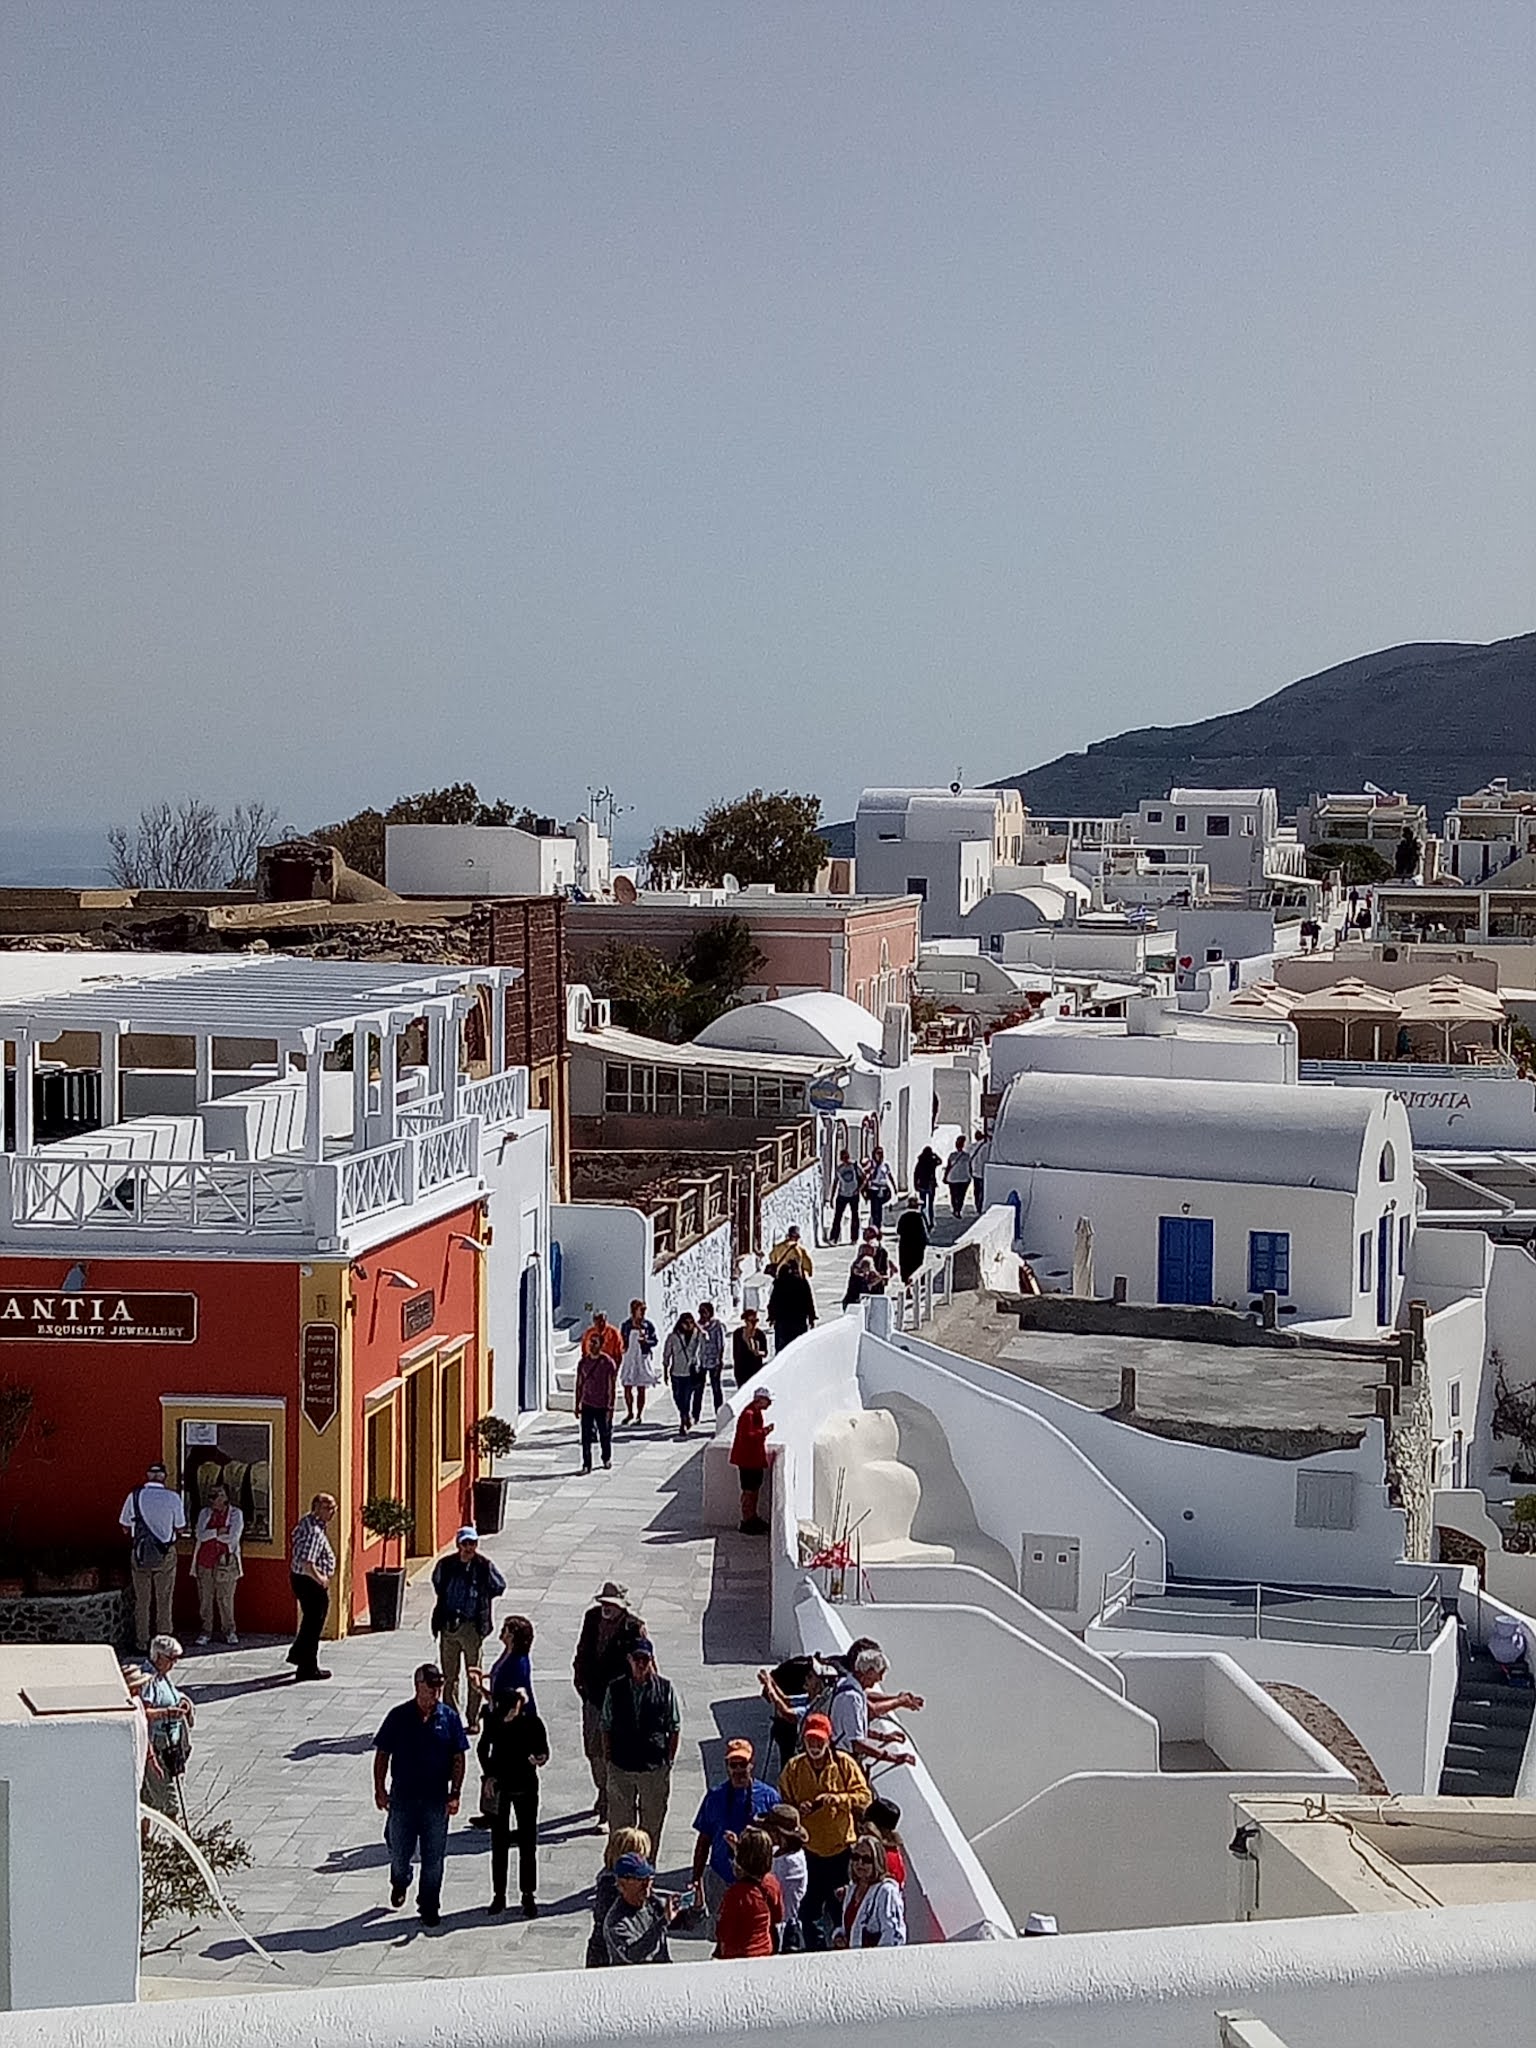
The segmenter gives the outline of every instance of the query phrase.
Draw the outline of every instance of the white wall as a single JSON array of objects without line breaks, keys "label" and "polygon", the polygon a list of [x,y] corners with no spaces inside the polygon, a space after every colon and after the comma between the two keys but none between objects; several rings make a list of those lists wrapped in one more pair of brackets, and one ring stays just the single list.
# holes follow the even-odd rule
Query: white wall
[{"label": "white wall", "polygon": [[733,1305],[733,1255],[730,1223],[726,1221],[652,1273],[647,1293],[652,1318],[660,1332],[667,1332],[684,1309],[696,1312],[703,1300],[712,1301],[721,1317],[729,1322]]},{"label": "white wall", "polygon": [[[123,1689],[115,1655],[104,1646],[0,1646],[0,1910],[6,1915],[0,1926],[0,1995],[8,1973],[12,2008],[66,2007],[65,2029],[79,2024],[82,2007],[135,2000],[138,1988],[140,1864],[138,1798],[142,1770],[141,1721],[127,1705],[117,1712],[34,1715],[18,1696],[23,1686]],[[8,2036],[9,2024],[0,2018],[0,2035]]]},{"label": "white wall", "polygon": [[386,828],[386,884],[403,896],[471,897],[550,893],[574,885],[576,878],[576,842],[562,837],[543,837],[512,827],[424,825],[391,825]]},{"label": "white wall", "polygon": [[781,1240],[791,1225],[798,1226],[807,1245],[817,1241],[821,1210],[821,1169],[813,1163],[764,1196],[761,1202],[761,1244],[758,1248],[764,1257]]},{"label": "white wall", "polygon": [[1479,1148],[1536,1149],[1536,1084],[1527,1079],[1506,1078],[1469,1069],[1390,1080],[1391,1068],[1372,1073],[1345,1070],[1342,1063],[1320,1062],[1320,1075],[1336,1086],[1379,1087],[1387,1081],[1392,1093],[1406,1108],[1415,1144],[1423,1150]]},{"label": "white wall", "polygon": [[1019,1072],[1083,1073],[1143,1077],[1288,1083],[1296,1079],[1295,1033],[1286,1025],[1239,1028],[1214,1038],[1211,1025],[1200,1038],[1173,1030],[1163,1034],[1128,1034],[1122,1023],[1084,1021],[1066,1028],[1023,1025],[995,1033],[990,1041],[992,1087],[1000,1091]]},{"label": "white wall", "polygon": [[[1110,2048],[1214,2048],[1217,2010],[1255,2009],[1289,2047],[1442,2048],[1474,2025],[1488,2040],[1513,2045],[1527,2040],[1536,1993],[1536,1917],[1522,1904],[999,1943],[806,1956],[678,1969],[420,1980],[266,1995],[242,2006],[239,2027],[251,2048],[349,2048],[362,2039],[386,2048],[442,2048],[446,2027],[478,2048],[602,2048],[684,2039],[700,2048],[821,2048],[831,2036],[847,2036],[853,2014],[893,2048]],[[35,2018],[7,2028],[7,2048],[218,2048],[231,2036],[229,2002],[213,1999]]]},{"label": "white wall", "polygon": [[1074,1633],[982,1570],[964,1563],[867,1563],[862,1574],[870,1597],[877,1606],[891,1601],[908,1606],[949,1605],[981,1609],[1118,1695],[1125,1696],[1125,1682],[1118,1662],[1089,1649]]},{"label": "white wall", "polygon": [[1299,1773],[1353,1788],[1354,1776],[1315,1740],[1228,1655],[1221,1652],[1144,1652],[1132,1649],[1119,1654],[1115,1660],[1126,1687],[1126,1697],[1155,1716],[1164,1742],[1202,1741],[1231,1773]]},{"label": "white wall", "polygon": [[550,1205],[550,1231],[561,1252],[561,1298],[554,1311],[556,1322],[586,1321],[593,1308],[600,1308],[617,1324],[627,1315],[631,1298],[649,1298],[652,1263],[652,1224],[645,1212],[620,1204],[582,1202]]},{"label": "white wall", "polygon": [[[1462,1437],[1463,1476],[1468,1476],[1466,1462],[1471,1455],[1477,1416],[1481,1410],[1486,1342],[1486,1299],[1480,1292],[1450,1304],[1426,1318],[1425,1336],[1434,1434],[1442,1449],[1442,1479],[1450,1483],[1455,1438]],[[1451,1414],[1453,1392],[1459,1412]]]},{"label": "white wall", "polygon": [[[487,1260],[487,1344],[494,1353],[491,1397],[494,1411],[510,1419],[523,1410],[539,1410],[548,1405],[553,1316],[548,1259],[550,1236],[550,1114],[536,1110],[481,1147],[481,1169],[487,1185],[492,1238]],[[531,1264],[534,1270],[530,1288],[528,1371],[519,1371],[525,1333],[522,1326],[522,1274]]]},{"label": "white wall", "polygon": [[[1186,1578],[1261,1580],[1274,1584],[1343,1584],[1386,1587],[1391,1566],[1403,1555],[1404,1516],[1387,1501],[1379,1423],[1365,1417],[1361,1446],[1300,1461],[1283,1461],[1172,1441],[1120,1423],[1003,1371],[945,1351],[917,1336],[901,1336],[891,1344],[1041,1416],[1067,1439],[1166,1539],[1169,1570]],[[1296,1474],[1318,1469],[1356,1472],[1357,1527],[1350,1531],[1299,1529],[1295,1526]]]},{"label": "white wall", "polygon": [[[1089,971],[1112,978],[1141,975],[1146,969],[1147,939],[1142,931],[1081,925],[1072,927],[1054,926],[1036,930],[1011,930],[1005,932],[1000,958],[1009,966],[1031,965],[1073,971]],[[967,935],[973,935],[973,927],[967,927]]]},{"label": "white wall", "polygon": [[969,1839],[1069,1773],[1084,1770],[1157,1771],[1160,1733],[1153,1717],[980,1607],[880,1604],[878,1612],[860,1617],[890,1660],[892,1682],[925,1698],[923,1712],[897,1717],[923,1755],[960,1827]]},{"label": "white wall", "polygon": [[1219,1650],[1259,1682],[1277,1681],[1300,1686],[1334,1709],[1364,1745],[1392,1792],[1417,1795],[1438,1790],[1457,1675],[1455,1628],[1448,1621],[1430,1650],[1422,1652],[1333,1647],[1326,1644],[1168,1632],[1089,1627],[1085,1639],[1106,1655],[1123,1646],[1141,1651]]},{"label": "white wall", "polygon": [[[1025,1534],[1077,1537],[1080,1547],[1078,1604],[1055,1618],[1080,1628],[1098,1608],[1103,1574],[1136,1555],[1138,1574],[1161,1585],[1164,1572],[1164,1539],[1158,1528],[1053,1425],[1016,1397],[1022,1385],[998,1374],[986,1388],[946,1367],[947,1356],[928,1346],[923,1352],[865,1335],[858,1351],[858,1382],[865,1406],[891,1406],[901,1422],[903,1401],[937,1419],[981,1530],[1001,1545],[1016,1573]],[[924,1518],[913,1534],[924,1541],[951,1541],[931,1519],[938,1500],[931,1473],[924,1472]]]}]

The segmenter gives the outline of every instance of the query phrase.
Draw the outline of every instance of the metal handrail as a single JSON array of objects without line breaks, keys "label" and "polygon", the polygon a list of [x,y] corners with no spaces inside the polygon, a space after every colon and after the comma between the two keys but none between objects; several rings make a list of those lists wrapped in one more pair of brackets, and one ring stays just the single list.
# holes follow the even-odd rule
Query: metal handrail
[{"label": "metal handrail", "polygon": [[[1414,1609],[1412,1622],[1336,1620],[1294,1613],[1271,1613],[1271,1630],[1303,1627],[1320,1635],[1339,1630],[1389,1639],[1379,1646],[1387,1649],[1424,1651],[1434,1640],[1445,1623],[1441,1600],[1435,1581],[1417,1594],[1348,1594],[1246,1581],[1185,1581],[1179,1583],[1191,1593],[1204,1592],[1252,1594],[1251,1628],[1253,1640],[1263,1640],[1266,1596],[1273,1601],[1373,1605],[1392,1603]],[[1104,1574],[1104,1596],[1098,1620],[1101,1626],[1122,1626],[1108,1610],[1118,1601],[1121,1614],[1134,1607],[1138,1591],[1160,1600],[1159,1614],[1174,1620],[1212,1621],[1213,1615],[1209,1606],[1168,1604],[1181,1589],[1134,1576],[1125,1577],[1126,1565]],[[1251,1618],[1241,1608],[1228,1608],[1226,1618],[1241,1625]],[[1231,1628],[1212,1628],[1211,1634],[1232,1634]],[[1111,1579],[1122,1581],[1111,1591]]]}]

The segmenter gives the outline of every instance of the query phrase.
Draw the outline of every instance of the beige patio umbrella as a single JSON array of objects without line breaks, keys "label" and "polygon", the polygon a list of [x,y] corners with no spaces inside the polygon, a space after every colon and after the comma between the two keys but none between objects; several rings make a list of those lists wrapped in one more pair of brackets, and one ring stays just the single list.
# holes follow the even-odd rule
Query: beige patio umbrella
[{"label": "beige patio umbrella", "polygon": [[1257,980],[1243,986],[1219,1004],[1213,1005],[1209,1014],[1214,1016],[1284,1021],[1291,1016],[1300,998],[1298,993],[1271,980]]},{"label": "beige patio umbrella", "polygon": [[1075,1225],[1072,1277],[1072,1295],[1081,1298],[1092,1298],[1094,1294],[1093,1253],[1094,1230],[1091,1219],[1080,1215]]},{"label": "beige patio umbrella", "polygon": [[1443,1027],[1445,1060],[1450,1064],[1452,1032],[1457,1025],[1478,1024],[1492,1027],[1500,1042],[1508,1014],[1502,1001],[1494,992],[1475,987],[1452,975],[1445,975],[1402,991],[1398,997],[1403,1024],[1431,1023]]},{"label": "beige patio umbrella", "polygon": [[1381,1031],[1384,1024],[1397,1024],[1402,1013],[1397,998],[1365,984],[1358,976],[1347,976],[1334,983],[1302,996],[1294,1005],[1290,1016],[1298,1025],[1310,1019],[1339,1021],[1341,1028],[1341,1058],[1349,1059],[1351,1025],[1363,1020],[1370,1024],[1373,1034],[1373,1059],[1381,1058]]}]

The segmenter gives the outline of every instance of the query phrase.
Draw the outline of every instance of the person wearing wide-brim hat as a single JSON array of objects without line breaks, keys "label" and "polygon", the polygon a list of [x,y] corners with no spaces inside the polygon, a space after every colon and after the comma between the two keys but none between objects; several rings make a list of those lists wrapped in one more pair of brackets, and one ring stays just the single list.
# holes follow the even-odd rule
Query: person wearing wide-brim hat
[{"label": "person wearing wide-brim hat", "polygon": [[643,1622],[630,1606],[627,1586],[610,1579],[598,1588],[584,1618],[573,1662],[573,1680],[582,1704],[583,1746],[597,1795],[592,1812],[600,1824],[607,1823],[607,1766],[601,1710],[610,1683],[628,1671],[628,1644],[644,1633]]},{"label": "person wearing wide-brim hat", "polygon": [[784,1917],[780,1937],[780,1952],[798,1952],[804,1949],[804,1936],[799,1917],[806,1890],[808,1871],[805,1852],[809,1839],[795,1806],[781,1801],[767,1810],[755,1824],[768,1833],[774,1845],[772,1874],[779,1884],[784,1906]]}]

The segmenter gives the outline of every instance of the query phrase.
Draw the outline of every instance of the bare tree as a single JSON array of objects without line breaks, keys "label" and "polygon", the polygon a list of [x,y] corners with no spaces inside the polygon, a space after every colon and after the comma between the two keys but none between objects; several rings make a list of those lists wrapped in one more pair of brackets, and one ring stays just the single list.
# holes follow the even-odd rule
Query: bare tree
[{"label": "bare tree", "polygon": [[135,829],[115,825],[108,834],[113,879],[119,886],[179,891],[212,890],[252,885],[254,879],[257,849],[274,835],[279,813],[260,801],[238,804],[226,815],[205,800],[188,797],[173,805],[166,800],[141,810]]}]

